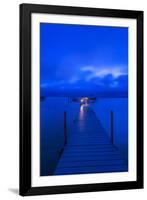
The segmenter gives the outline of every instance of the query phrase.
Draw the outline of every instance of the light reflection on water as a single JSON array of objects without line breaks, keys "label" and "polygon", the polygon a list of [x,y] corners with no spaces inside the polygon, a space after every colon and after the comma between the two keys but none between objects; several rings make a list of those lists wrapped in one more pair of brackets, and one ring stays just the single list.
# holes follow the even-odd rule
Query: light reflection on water
[{"label": "light reflection on water", "polygon": [[85,117],[85,112],[84,112],[90,105],[87,103],[83,104],[81,104],[80,109],[79,116],[79,120],[83,120]]},{"label": "light reflection on water", "polygon": [[84,105],[81,105],[80,108],[79,116],[79,120],[83,120],[84,114]]}]

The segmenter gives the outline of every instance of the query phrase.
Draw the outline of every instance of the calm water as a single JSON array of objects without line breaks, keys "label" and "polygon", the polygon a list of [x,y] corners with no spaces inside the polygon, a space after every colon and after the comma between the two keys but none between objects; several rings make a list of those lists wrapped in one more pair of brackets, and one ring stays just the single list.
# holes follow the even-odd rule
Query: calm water
[{"label": "calm water", "polygon": [[41,100],[40,109],[40,135],[41,143],[40,141],[41,153],[41,172],[40,170],[41,175],[48,175],[53,173],[61,152],[64,146],[64,113],[66,110],[67,116],[67,129],[69,130],[72,126],[73,122],[77,115],[80,107],[78,103],[71,103],[71,102],[68,98],[56,97],[49,97],[42,101]]},{"label": "calm water", "polygon": [[[73,122],[76,118],[80,111],[80,107],[79,103],[72,102],[70,98],[58,97],[49,97],[40,102],[40,108],[40,141],[41,163],[41,168],[40,173],[43,177],[43,175],[52,175],[58,162],[61,153],[64,146],[64,112],[68,113],[67,114],[67,129],[69,132],[72,128]],[[97,117],[101,122],[109,137],[110,135],[110,111],[112,110],[114,114],[114,143],[119,149],[123,156],[126,161],[128,160],[128,98],[99,98],[95,102],[90,104],[91,108],[95,111]]]},{"label": "calm water", "polygon": [[126,161],[128,160],[128,98],[105,98],[101,99],[103,98],[99,99],[98,98],[97,102],[91,105],[93,108],[97,116],[101,122],[103,126],[106,131],[106,132],[110,137],[110,111],[113,111],[114,119],[114,143],[119,149],[122,153],[123,156]]}]

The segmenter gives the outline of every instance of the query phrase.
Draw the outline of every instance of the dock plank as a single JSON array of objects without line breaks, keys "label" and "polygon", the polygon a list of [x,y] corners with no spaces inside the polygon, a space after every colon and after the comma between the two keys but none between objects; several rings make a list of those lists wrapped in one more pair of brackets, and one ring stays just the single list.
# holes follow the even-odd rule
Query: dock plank
[{"label": "dock plank", "polygon": [[78,174],[89,173],[93,173],[116,172],[124,172],[128,170],[128,167],[119,151],[111,142],[99,119],[98,120],[93,110],[89,106],[85,106],[82,111],[79,112],[79,114],[73,124],[72,129],[68,133],[67,145],[65,145],[64,149],[59,161],[55,170],[54,175]]}]

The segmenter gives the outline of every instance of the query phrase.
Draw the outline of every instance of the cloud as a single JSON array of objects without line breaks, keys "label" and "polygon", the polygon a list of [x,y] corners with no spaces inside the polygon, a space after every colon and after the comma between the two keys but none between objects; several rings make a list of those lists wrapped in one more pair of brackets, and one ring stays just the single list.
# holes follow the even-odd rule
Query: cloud
[{"label": "cloud", "polygon": [[115,77],[111,74],[109,74],[102,77],[95,77],[89,80],[90,81],[82,80],[77,80],[74,82],[70,83],[67,81],[61,82],[63,81],[59,82],[58,81],[53,83],[52,82],[45,85],[41,85],[41,93],[47,94],[47,93],[51,95],[52,94],[59,95],[82,95],[86,94],[86,95],[90,94],[96,96],[100,94],[107,95],[105,94],[113,93],[114,95],[122,93],[127,93],[128,89],[128,75],[121,75],[117,77]]},{"label": "cloud", "polygon": [[110,92],[117,93],[126,92],[127,94],[128,88],[128,79],[127,68],[126,66],[122,66],[116,67],[114,66],[106,67],[86,66],[82,66],[80,67],[76,67],[76,70],[72,70],[72,73],[67,73],[64,78],[64,73],[62,73],[62,77],[60,76],[55,76],[54,79],[49,80],[42,83],[41,86],[41,93],[42,95],[42,91],[45,95],[46,93],[54,95],[63,94],[69,95],[74,94],[88,94],[97,95],[100,93],[105,93],[105,94]]},{"label": "cloud", "polygon": [[106,76],[110,74],[112,74],[112,76],[117,78],[118,77],[122,75],[127,75],[127,67],[125,66],[114,66],[110,67],[112,66],[106,67],[98,67],[90,66],[86,66],[80,69],[85,72],[89,72],[89,76],[87,76],[87,80],[89,80],[95,77],[99,77],[101,78]]}]

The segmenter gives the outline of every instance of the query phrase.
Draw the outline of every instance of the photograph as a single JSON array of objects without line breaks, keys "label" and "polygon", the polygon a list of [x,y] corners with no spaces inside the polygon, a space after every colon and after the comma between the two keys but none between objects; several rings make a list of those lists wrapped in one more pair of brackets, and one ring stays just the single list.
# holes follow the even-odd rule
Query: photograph
[{"label": "photograph", "polygon": [[85,25],[81,24],[47,23],[44,22],[39,24],[40,35],[40,39],[39,43],[40,47],[40,176],[54,176],[99,173],[111,173],[128,172],[128,27]]},{"label": "photograph", "polygon": [[20,171],[19,188],[19,194],[23,196],[53,194],[87,192],[121,190],[136,189],[143,188],[143,73],[143,11],[78,7],[34,4],[20,4],[20,141],[20,152],[19,167]]}]

